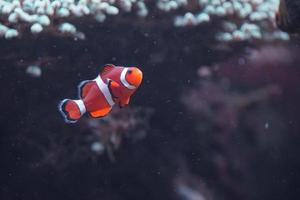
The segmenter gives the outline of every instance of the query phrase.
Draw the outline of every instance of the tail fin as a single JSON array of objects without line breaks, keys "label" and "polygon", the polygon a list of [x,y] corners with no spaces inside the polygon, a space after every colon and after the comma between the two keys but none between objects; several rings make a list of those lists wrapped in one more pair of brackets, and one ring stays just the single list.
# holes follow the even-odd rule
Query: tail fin
[{"label": "tail fin", "polygon": [[66,123],[76,123],[79,118],[86,112],[86,109],[84,104],[82,100],[75,100],[65,99],[59,103],[59,110],[64,118]]}]

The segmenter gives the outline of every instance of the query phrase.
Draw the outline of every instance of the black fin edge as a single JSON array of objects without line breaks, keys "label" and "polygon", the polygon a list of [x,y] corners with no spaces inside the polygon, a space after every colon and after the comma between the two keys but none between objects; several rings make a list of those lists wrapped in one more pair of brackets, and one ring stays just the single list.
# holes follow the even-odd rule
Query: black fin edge
[{"label": "black fin edge", "polygon": [[65,106],[67,102],[68,101],[71,99],[65,99],[61,101],[60,101],[58,105],[58,108],[60,112],[63,117],[65,122],[70,124],[72,123],[76,123],[77,121],[78,120],[74,120],[70,119],[68,114],[65,110]]},{"label": "black fin edge", "polygon": [[77,89],[78,87],[78,96],[81,100],[83,98],[82,94],[83,88],[87,83],[91,81],[92,80],[85,80],[83,81],[82,81],[78,84]]}]

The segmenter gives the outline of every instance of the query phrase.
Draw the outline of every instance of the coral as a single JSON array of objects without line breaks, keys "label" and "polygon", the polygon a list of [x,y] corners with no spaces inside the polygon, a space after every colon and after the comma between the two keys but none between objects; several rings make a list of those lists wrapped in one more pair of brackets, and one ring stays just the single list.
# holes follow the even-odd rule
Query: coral
[{"label": "coral", "polygon": [[196,175],[191,173],[188,169],[185,162],[182,159],[180,163],[181,172],[177,174],[173,181],[174,187],[174,189],[179,198],[179,199],[198,200],[212,200],[217,198],[214,198],[212,192],[205,183],[205,181],[200,177]]},{"label": "coral", "polygon": [[[261,105],[265,103],[270,99],[280,95],[280,91],[279,87],[275,85],[271,85],[260,88],[247,93],[237,93],[226,87],[224,83],[216,83],[212,81],[205,81],[198,89],[193,89],[182,97],[182,101],[192,115],[194,120],[195,128],[198,135],[196,142],[201,148],[194,147],[192,151],[195,156],[202,153],[200,149],[205,149],[209,148],[211,152],[205,151],[207,161],[212,163],[214,177],[227,191],[231,193],[233,199],[240,199],[245,195],[243,186],[240,179],[246,179],[251,170],[253,174],[254,169],[249,169],[250,162],[255,162],[255,158],[251,155],[252,141],[246,141],[253,137],[263,139],[261,135],[269,128],[259,128],[267,126],[260,124],[270,120],[271,117],[265,116],[268,120],[261,122],[265,118],[252,118],[260,113],[259,109],[255,109],[255,105]],[[248,123],[244,123],[244,119],[252,120]],[[274,121],[280,121],[277,115]],[[196,168],[194,173],[198,175],[198,169]],[[250,124],[245,130],[245,124]],[[269,115],[275,115],[275,112]],[[253,133],[254,136],[248,135]],[[237,139],[238,143],[234,143]]]},{"label": "coral", "polygon": [[[253,195],[245,188],[259,188],[264,186],[263,181],[269,182],[269,176],[263,177],[267,173],[280,177],[277,173],[278,167],[267,167],[281,161],[270,157],[272,153],[282,158],[286,156],[286,149],[292,149],[296,147],[287,147],[292,133],[297,134],[296,127],[289,125],[296,119],[291,115],[290,122],[284,116],[288,116],[290,112],[299,113],[296,103],[299,98],[299,92],[293,88],[299,84],[299,69],[294,68],[300,60],[296,55],[299,49],[290,49],[286,47],[266,46],[259,49],[249,50],[224,62],[208,66],[201,67],[198,71],[200,82],[196,87],[183,94],[181,99],[191,117],[194,122],[195,131],[199,136],[194,136],[195,146],[190,151],[197,155],[192,158],[197,159],[202,153],[200,149],[205,149],[204,157],[212,163],[214,177],[236,199],[255,199],[257,195]],[[258,196],[271,195],[275,191],[271,189],[259,191]],[[194,165],[194,173],[198,175],[201,171]],[[264,166],[266,162],[262,163],[263,159],[268,159],[268,166]],[[253,178],[254,173],[262,175],[258,178]],[[210,152],[205,151],[210,148]],[[280,150],[285,152],[280,154]]]},{"label": "coral", "polygon": [[218,84],[208,81],[202,83],[200,87],[191,91],[182,97],[183,102],[188,108],[192,112],[202,116],[199,117],[210,121],[216,126],[221,129],[228,134],[232,133],[232,131],[238,126],[239,113],[244,109],[251,105],[273,96],[280,94],[280,88],[275,85],[270,85],[260,89],[251,92],[247,94],[238,94],[230,93],[225,82]]},{"label": "coral", "polygon": [[[62,169],[69,166],[72,162],[81,162],[87,159],[96,161],[102,155],[106,152],[110,160],[111,161],[115,161],[114,152],[120,148],[121,143],[125,138],[129,138],[132,142],[143,139],[146,135],[146,131],[148,130],[149,122],[152,113],[152,109],[138,108],[130,108],[122,110],[114,109],[110,115],[104,118],[99,120],[87,118],[83,119],[80,125],[80,130],[78,133],[70,135],[65,134],[65,135],[57,137],[53,134],[49,134],[41,136],[46,143],[41,143],[37,138],[39,137],[27,138],[26,141],[27,145],[31,146],[40,156],[40,160],[36,160],[31,163],[32,167],[36,167],[48,165],[58,169]],[[67,149],[77,149],[71,152]]]},{"label": "coral", "polygon": [[[194,26],[207,23],[220,22],[219,32],[216,36],[217,40],[225,42],[252,40],[289,40],[288,34],[277,30],[274,25],[275,13],[278,7],[279,0],[232,0],[228,1],[222,0],[159,0],[156,2],[144,0],[81,0],[77,1],[73,0],[26,0],[22,1],[14,0],[0,0],[0,35],[8,39],[21,36],[24,29],[19,26],[30,27],[30,31],[35,34],[45,31],[67,34],[72,35],[76,37],[79,33],[76,28],[76,18],[91,17],[102,23],[108,16],[120,15],[127,13],[131,13],[131,21],[140,18],[146,18],[147,16],[159,20],[160,17],[172,16],[175,26]],[[133,13],[138,14],[137,18]],[[84,37],[79,38],[84,39]]]},{"label": "coral", "polygon": [[114,160],[113,151],[118,149],[120,147],[123,136],[128,137],[134,140],[141,139],[145,137],[149,119],[152,113],[151,109],[141,108],[133,108],[125,111],[115,110],[108,116],[102,120],[98,120],[86,119],[85,123],[90,130],[92,134],[87,139],[91,143],[90,147],[92,151],[96,154],[102,154],[106,150],[111,160]]}]

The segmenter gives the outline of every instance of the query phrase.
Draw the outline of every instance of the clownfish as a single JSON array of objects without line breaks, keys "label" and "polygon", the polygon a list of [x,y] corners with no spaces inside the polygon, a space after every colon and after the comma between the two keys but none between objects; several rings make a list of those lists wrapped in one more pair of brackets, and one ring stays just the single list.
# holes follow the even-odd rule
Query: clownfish
[{"label": "clownfish", "polygon": [[128,105],[131,97],[140,85],[142,81],[143,75],[140,69],[136,67],[126,67],[116,66],[112,64],[106,64],[101,71],[97,77],[93,80],[86,80],[81,82],[78,86],[79,100],[63,99],[59,104],[59,110],[62,115],[67,123],[75,123],[83,115],[87,113],[94,118],[100,118],[106,116],[110,112],[112,108],[115,104],[120,106],[121,108]]}]

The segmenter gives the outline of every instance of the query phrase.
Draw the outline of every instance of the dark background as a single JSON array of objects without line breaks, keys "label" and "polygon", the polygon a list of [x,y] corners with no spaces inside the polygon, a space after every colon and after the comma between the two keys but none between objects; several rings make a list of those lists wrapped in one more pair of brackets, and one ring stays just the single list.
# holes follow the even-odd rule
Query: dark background
[{"label": "dark background", "polygon": [[[177,28],[163,24],[130,23],[116,19],[102,24],[92,24],[87,27],[82,23],[81,30],[86,33],[87,39],[83,41],[43,34],[37,37],[29,36],[14,40],[0,40],[0,81],[1,85],[0,102],[0,111],[1,139],[0,144],[1,170],[1,182],[0,198],[5,200],[16,199],[30,200],[35,199],[105,199],[109,200],[120,199],[192,199],[192,193],[185,197],[180,191],[184,185],[205,199],[297,199],[299,195],[299,170],[300,164],[299,131],[300,91],[298,87],[300,78],[299,41],[295,38],[286,43],[243,43],[220,46],[213,38],[214,26],[195,28]],[[144,74],[143,84],[132,99],[129,107],[118,112],[130,112],[132,108],[153,109],[153,114],[148,123],[147,136],[140,140],[135,140],[133,136],[123,137],[121,146],[114,151],[115,161],[111,160],[107,154],[95,155],[83,141],[92,131],[85,121],[90,120],[86,117],[74,125],[65,124],[57,109],[58,102],[62,99],[76,97],[76,85],[82,80],[94,78],[104,63],[129,66],[140,66]],[[36,64],[40,66],[43,74],[40,78],[34,78],[25,73],[27,65]],[[205,64],[213,75],[203,77],[199,76],[198,70]],[[253,56],[253,52],[261,56]]]}]

